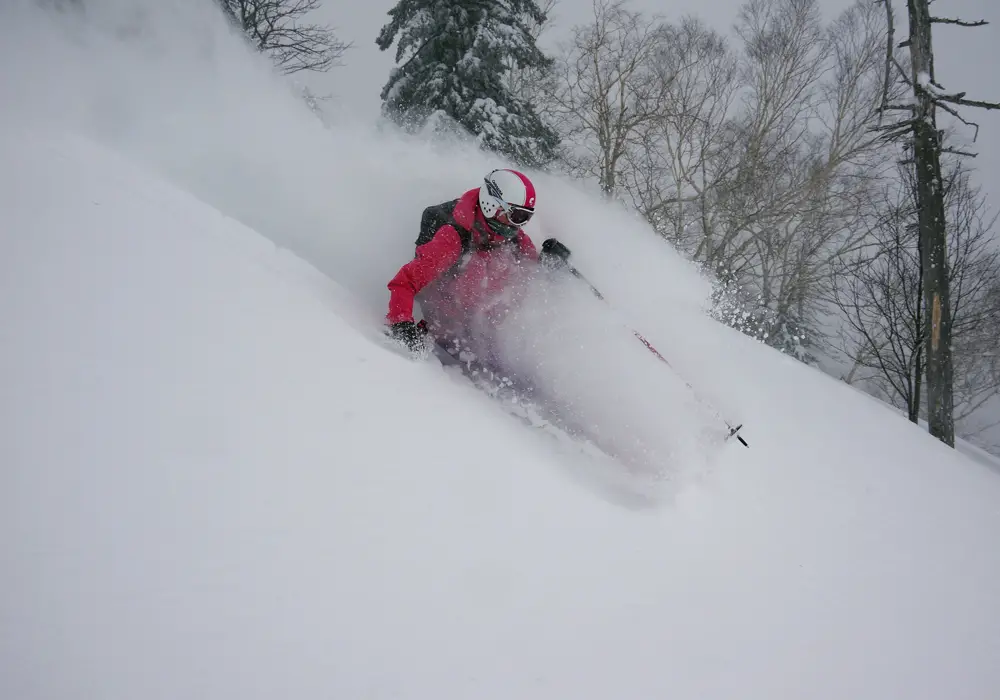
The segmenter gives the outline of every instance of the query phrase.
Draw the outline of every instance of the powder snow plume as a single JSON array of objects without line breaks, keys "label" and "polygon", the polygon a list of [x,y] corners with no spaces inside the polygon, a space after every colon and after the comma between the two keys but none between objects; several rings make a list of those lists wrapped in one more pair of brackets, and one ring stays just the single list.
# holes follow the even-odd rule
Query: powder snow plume
[{"label": "powder snow plume", "polygon": [[[45,120],[85,134],[155,169],[184,189],[297,254],[347,288],[374,317],[384,313],[387,281],[412,252],[421,210],[479,185],[490,168],[506,165],[465,144],[432,144],[381,128],[347,123],[327,129],[310,113],[289,84],[274,76],[265,61],[236,40],[211,2],[87,2],[83,11],[43,12],[25,1],[10,7],[3,52],[12,63],[28,50],[39,57],[40,65],[4,76],[3,93],[15,96],[7,119]],[[692,443],[685,458],[676,454],[680,438],[708,425],[689,421],[688,397],[678,400],[665,371],[659,387],[608,344],[608,328],[626,343],[636,342],[621,323],[608,327],[610,307],[595,306],[573,294],[555,300],[541,292],[530,302],[535,308],[504,329],[507,341],[536,350],[535,366],[545,371],[539,380],[560,383],[564,403],[573,402],[575,413],[594,430],[598,424],[617,454],[645,452],[649,467],[664,471],[671,462],[691,466],[704,445]],[[660,313],[703,306],[709,290],[694,270],[654,237],[643,222],[608,204],[596,193],[539,173],[531,173],[539,183],[538,217],[527,230],[537,243],[554,235],[574,249],[574,262],[606,287],[613,300],[637,298]],[[661,425],[672,424],[673,440],[660,445]],[[592,335],[581,353],[582,337],[563,344],[574,332]],[[617,396],[649,398],[621,406]],[[605,407],[617,403],[620,408],[610,414]],[[636,425],[642,415],[651,425]]]}]

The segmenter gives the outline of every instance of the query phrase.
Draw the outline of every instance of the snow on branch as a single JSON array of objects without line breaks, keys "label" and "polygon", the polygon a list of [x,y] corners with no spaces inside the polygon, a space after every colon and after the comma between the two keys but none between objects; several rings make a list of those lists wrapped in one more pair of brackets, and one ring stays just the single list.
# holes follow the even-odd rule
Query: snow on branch
[{"label": "snow on branch", "polygon": [[952,24],[964,27],[976,27],[988,25],[990,23],[985,20],[979,20],[971,22],[956,19],[933,17],[930,18],[931,23]]}]

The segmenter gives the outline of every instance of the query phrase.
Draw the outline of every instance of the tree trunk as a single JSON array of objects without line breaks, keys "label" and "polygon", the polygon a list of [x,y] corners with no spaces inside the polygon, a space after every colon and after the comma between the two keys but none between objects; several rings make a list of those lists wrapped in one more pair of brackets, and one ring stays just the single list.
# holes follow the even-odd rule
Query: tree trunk
[{"label": "tree trunk", "polygon": [[934,78],[930,15],[927,0],[908,0],[910,39],[911,68],[916,106],[913,129],[917,187],[923,282],[928,423],[930,433],[950,446],[954,446],[953,399],[953,377],[951,347],[951,320],[946,249],[946,228],[943,189],[940,165],[940,137],[936,126],[935,107],[930,92]]},{"label": "tree trunk", "polygon": [[921,399],[922,380],[924,371],[923,350],[919,346],[916,350],[915,369],[913,379],[913,388],[908,416],[909,420],[915,424],[919,422]]},{"label": "tree trunk", "polygon": [[[925,315],[923,311],[924,269],[924,250],[918,224],[917,248],[918,274],[917,288],[914,303],[915,316],[914,323],[915,338],[918,342],[912,349],[914,364],[913,374],[914,378],[914,389],[908,418],[915,424],[919,424],[920,411],[922,398],[921,393],[926,370],[926,364],[924,360],[924,342],[920,341],[922,329],[925,337],[927,332],[923,327]],[[916,181],[914,179],[914,188],[911,196],[917,201]]]}]

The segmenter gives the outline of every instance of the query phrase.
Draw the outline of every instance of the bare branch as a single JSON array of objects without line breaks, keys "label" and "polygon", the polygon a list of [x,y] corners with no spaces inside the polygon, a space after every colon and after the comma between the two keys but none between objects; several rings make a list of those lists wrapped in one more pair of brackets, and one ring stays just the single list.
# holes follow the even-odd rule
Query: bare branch
[{"label": "bare branch", "polygon": [[973,142],[977,141],[979,129],[979,123],[971,122],[962,117],[959,112],[941,101],[935,100],[936,106],[951,114],[967,126],[974,128]]},{"label": "bare branch", "polygon": [[353,46],[338,39],[333,29],[328,26],[301,22],[303,18],[320,7],[320,0],[217,0],[230,20],[240,28],[259,51],[269,54],[277,67],[287,75],[305,70],[325,71],[338,64],[341,58]]},{"label": "bare branch", "polygon": [[898,60],[894,56],[892,60],[895,66],[899,72],[899,76],[907,85],[911,87],[913,86],[913,82],[910,78],[907,70],[903,66],[899,64]]},{"label": "bare branch", "polygon": [[942,154],[949,154],[961,156],[974,158],[978,156],[978,154],[971,152],[958,150],[953,148],[942,148]]},{"label": "bare branch", "polygon": [[997,103],[964,99],[960,96],[966,93],[960,93],[956,95],[935,95],[934,100],[940,104],[940,102],[946,102],[963,106],[967,106],[989,110],[1000,109],[1000,103]]},{"label": "bare branch", "polygon": [[878,124],[881,125],[881,120],[884,113],[888,107],[889,94],[894,58],[893,46],[894,36],[894,17],[891,4],[888,0],[882,0],[886,11],[887,32],[886,45],[886,58],[884,70],[884,79],[882,95],[882,108],[879,113],[879,117]]},{"label": "bare branch", "polygon": [[931,23],[950,24],[966,27],[976,27],[988,25],[990,23],[985,20],[972,21],[972,22],[955,19],[932,17],[930,19]]}]

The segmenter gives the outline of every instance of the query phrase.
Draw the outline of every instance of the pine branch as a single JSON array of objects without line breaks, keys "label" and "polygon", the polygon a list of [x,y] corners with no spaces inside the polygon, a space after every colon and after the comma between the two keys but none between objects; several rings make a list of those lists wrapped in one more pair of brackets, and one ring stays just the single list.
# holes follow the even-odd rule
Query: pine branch
[{"label": "pine branch", "polygon": [[433,42],[440,38],[442,34],[435,34],[425,40],[423,44],[400,66],[397,68],[400,73],[408,67],[417,57],[421,55],[426,48]]},{"label": "pine branch", "polygon": [[976,27],[988,25],[990,23],[985,20],[981,20],[970,22],[956,19],[933,17],[930,18],[931,23],[952,24],[964,27]]}]

